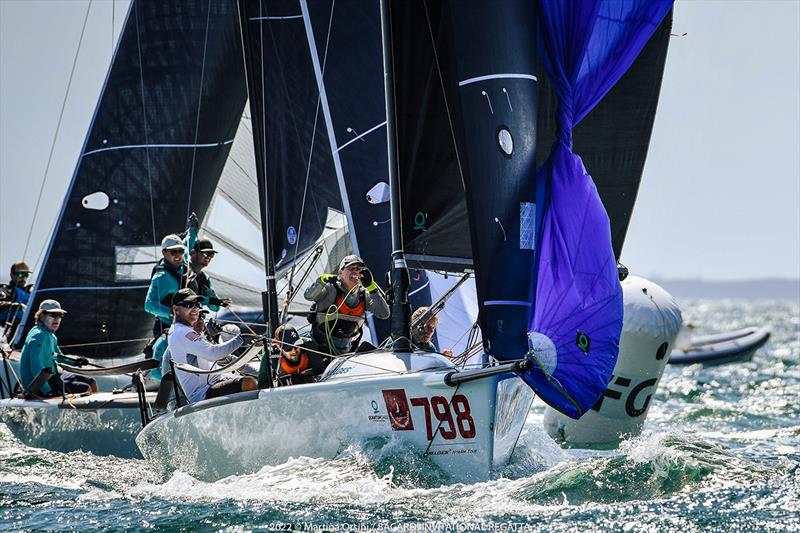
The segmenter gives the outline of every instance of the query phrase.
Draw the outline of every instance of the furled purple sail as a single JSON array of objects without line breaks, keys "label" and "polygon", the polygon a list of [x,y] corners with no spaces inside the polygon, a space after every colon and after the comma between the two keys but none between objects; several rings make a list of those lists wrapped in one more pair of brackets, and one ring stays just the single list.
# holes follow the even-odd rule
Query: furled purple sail
[{"label": "furled purple sail", "polygon": [[600,0],[577,2],[541,0],[539,5],[540,47],[553,87],[559,98],[558,139],[550,157],[537,173],[537,202],[541,207],[537,224],[537,249],[534,267],[535,284],[528,337],[534,368],[521,375],[547,403],[570,417],[578,418],[595,403],[607,386],[617,359],[623,316],[623,302],[612,245],[609,220],[593,182],[579,157],[571,151],[572,128],[597,104],[626,71],[671,7],[672,0]]}]

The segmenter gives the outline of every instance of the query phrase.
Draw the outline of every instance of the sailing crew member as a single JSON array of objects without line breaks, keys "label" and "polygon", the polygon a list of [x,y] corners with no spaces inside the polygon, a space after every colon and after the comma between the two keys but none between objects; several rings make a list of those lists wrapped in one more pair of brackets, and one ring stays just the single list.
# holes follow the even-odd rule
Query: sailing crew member
[{"label": "sailing crew member", "polygon": [[[150,284],[144,304],[144,309],[155,317],[153,332],[153,338],[145,349],[145,353],[151,352],[153,358],[160,362],[167,345],[166,340],[163,336],[172,324],[171,307],[172,296],[180,289],[188,286],[190,279],[190,271],[186,259],[186,250],[194,246],[199,225],[196,215],[192,213],[188,221],[188,229],[185,240],[176,234],[170,234],[164,237],[161,243],[162,257],[153,269]],[[152,379],[160,380],[161,376],[160,368],[156,368],[148,374]]]},{"label": "sailing crew member", "polygon": [[20,357],[20,378],[26,391],[44,369],[50,369],[51,376],[39,389],[37,395],[42,396],[57,395],[63,392],[69,394],[81,394],[89,392],[97,392],[96,380],[66,372],[59,373],[55,361],[82,366],[89,363],[86,358],[80,357],[76,359],[66,358],[59,348],[56,333],[66,312],[56,300],[48,299],[43,301],[35,315],[36,323],[27,336]]},{"label": "sailing crew member", "polygon": [[[11,266],[10,273],[10,280],[8,284],[0,284],[0,330],[5,326],[5,331],[12,333],[17,324],[21,321],[30,297],[32,286],[26,283],[32,271],[26,262],[22,261],[17,261]],[[11,334],[5,336],[10,341],[12,336]]]},{"label": "sailing crew member", "polygon": [[281,355],[278,365],[277,374],[278,380],[281,385],[296,385],[316,382],[318,376],[324,372],[327,363],[319,353],[305,351],[303,347],[307,340],[301,337],[296,329],[291,325],[287,324],[276,328],[273,344],[279,351]]},{"label": "sailing crew member", "polygon": [[423,306],[416,309],[412,314],[410,323],[415,324],[412,328],[412,346],[416,350],[434,353],[440,353],[448,357],[453,358],[452,350],[446,349],[440,352],[432,341],[438,322],[438,316],[432,315],[426,319],[422,320],[431,308]]},{"label": "sailing crew member", "polygon": [[[195,329],[201,308],[203,297],[198,295],[188,288],[178,290],[173,296],[172,303],[174,322],[169,331],[168,338],[168,346],[173,361],[177,364],[188,364],[206,370],[211,369],[213,363],[226,357],[242,345],[242,337],[238,335],[225,342],[214,344]],[[236,376],[232,374],[209,376],[203,376],[175,369],[182,388],[191,402],[257,389],[257,382],[253,377]]]},{"label": "sailing crew member", "polygon": [[384,320],[390,316],[390,309],[370,270],[366,268],[362,259],[356,255],[348,255],[340,263],[338,274],[324,274],[305,290],[304,297],[313,302],[312,314],[309,318],[312,323],[312,334],[315,347],[319,351],[333,355],[343,354],[351,351],[354,337],[360,336],[360,331],[365,321],[367,311]]},{"label": "sailing crew member", "polygon": [[195,293],[204,297],[203,304],[214,312],[219,311],[220,307],[226,307],[231,304],[231,299],[222,299],[218,298],[209,276],[204,270],[218,252],[214,250],[213,245],[209,239],[198,239],[190,253],[190,264],[191,270],[194,275],[189,283],[189,287],[193,289]]}]

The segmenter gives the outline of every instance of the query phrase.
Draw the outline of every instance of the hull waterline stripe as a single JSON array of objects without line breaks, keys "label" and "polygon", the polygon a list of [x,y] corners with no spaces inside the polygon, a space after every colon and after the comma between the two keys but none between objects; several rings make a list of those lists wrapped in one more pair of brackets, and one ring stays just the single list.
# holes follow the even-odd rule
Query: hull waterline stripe
[{"label": "hull waterline stripe", "polygon": [[233,143],[233,139],[219,143],[197,144],[151,144],[129,145],[101,148],[83,154],[84,157],[98,153],[108,151],[130,149],[153,148],[209,148],[227,145]]},{"label": "hull waterline stripe", "polygon": [[36,292],[42,293],[60,291],[87,291],[110,290],[121,290],[144,289],[149,288],[149,285],[140,285],[136,286],[110,286],[88,287],[60,287],[40,289]]},{"label": "hull waterline stripe", "polygon": [[247,20],[251,21],[272,20],[282,20],[295,19],[299,19],[303,18],[303,15],[294,15],[290,16],[272,16],[256,17],[252,17]]},{"label": "hull waterline stripe", "polygon": [[337,151],[340,151],[352,143],[364,137],[374,131],[386,125],[386,121],[383,122],[364,132],[364,133],[357,136],[342,145],[338,147]]},{"label": "hull waterline stripe", "polygon": [[534,75],[517,73],[504,73],[502,74],[498,74],[486,75],[467,79],[459,82],[459,87],[482,81],[494,79],[527,79],[538,82],[538,78]]},{"label": "hull waterline stripe", "polygon": [[503,300],[489,300],[484,302],[484,305],[489,306],[500,306],[505,305],[516,306],[520,306],[531,307],[531,303],[523,301]]}]

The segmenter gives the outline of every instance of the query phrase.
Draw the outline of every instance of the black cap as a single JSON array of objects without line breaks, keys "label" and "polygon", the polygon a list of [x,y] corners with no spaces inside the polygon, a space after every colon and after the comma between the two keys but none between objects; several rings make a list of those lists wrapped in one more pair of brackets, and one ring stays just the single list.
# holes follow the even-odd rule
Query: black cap
[{"label": "black cap", "polygon": [[214,249],[211,241],[207,239],[200,239],[196,241],[194,249],[201,252],[209,252],[218,253]]},{"label": "black cap", "polygon": [[172,306],[179,305],[186,303],[202,302],[204,298],[196,294],[192,289],[188,288],[183,288],[174,293],[172,299]]},{"label": "black cap", "polygon": [[302,346],[303,341],[295,327],[289,324],[282,326],[281,330],[278,334],[282,349],[288,349],[293,346]]}]

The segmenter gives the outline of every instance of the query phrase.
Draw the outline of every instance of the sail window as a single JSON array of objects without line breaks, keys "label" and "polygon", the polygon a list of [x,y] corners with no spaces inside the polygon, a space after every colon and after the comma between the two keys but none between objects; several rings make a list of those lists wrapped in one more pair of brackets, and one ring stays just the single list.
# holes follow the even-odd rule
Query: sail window
[{"label": "sail window", "polygon": [[158,246],[148,245],[142,246],[115,246],[115,281],[121,282],[126,281],[145,281],[150,280],[153,268],[160,258]]},{"label": "sail window", "polygon": [[546,335],[535,331],[528,331],[528,338],[530,354],[537,366],[548,376],[552,375],[557,366],[558,358],[558,353],[555,345],[551,339]]},{"label": "sail window", "polygon": [[520,202],[520,249],[534,250],[535,244],[535,226],[536,204],[531,202]]},{"label": "sail window", "polygon": [[378,182],[366,193],[366,198],[369,203],[375,205],[381,204],[389,201],[390,191],[388,183],[384,182]]},{"label": "sail window", "polygon": [[104,192],[98,191],[82,197],[82,206],[86,209],[101,211],[104,210],[109,206],[110,202],[109,196]]},{"label": "sail window", "polygon": [[510,131],[506,127],[502,127],[498,129],[497,137],[497,141],[500,148],[503,154],[507,157],[511,156],[513,152],[513,138]]}]

